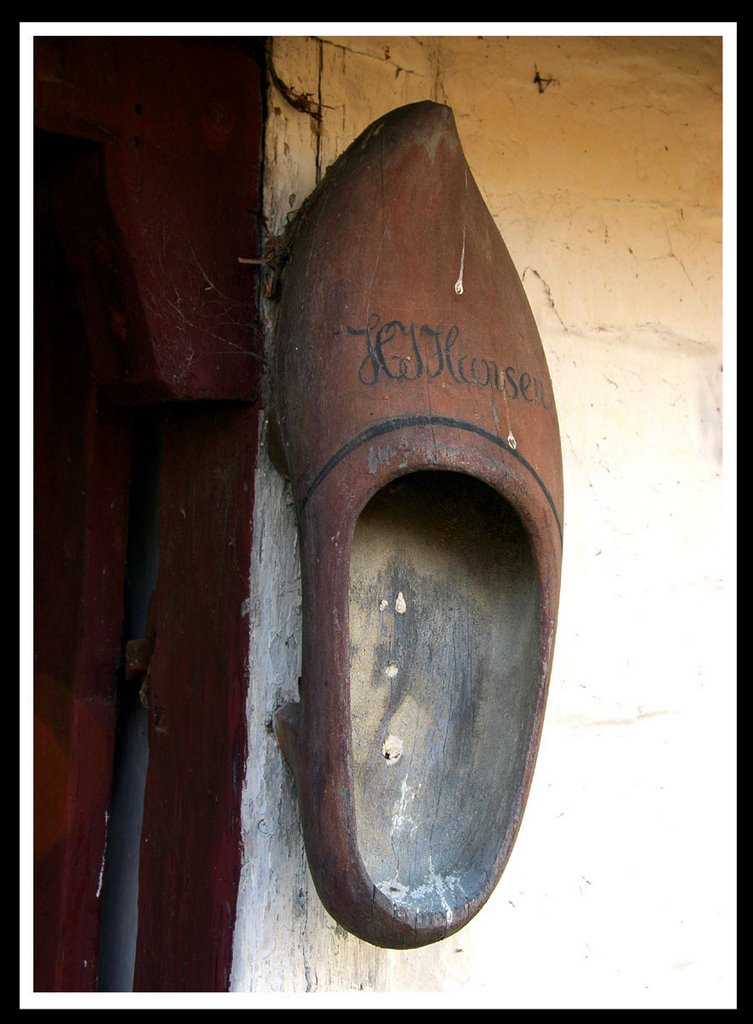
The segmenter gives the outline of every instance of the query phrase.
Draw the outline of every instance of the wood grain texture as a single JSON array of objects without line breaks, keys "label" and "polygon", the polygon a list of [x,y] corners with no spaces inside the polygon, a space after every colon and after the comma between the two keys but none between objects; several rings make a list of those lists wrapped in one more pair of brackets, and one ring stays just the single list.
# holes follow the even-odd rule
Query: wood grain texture
[{"label": "wood grain texture", "polygon": [[155,645],[150,674],[149,772],[146,787],[140,861],[139,929],[134,984],[136,991],[225,991],[228,983],[240,857],[240,798],[246,754],[245,700],[248,670],[248,589],[253,476],[256,454],[256,409],[208,407],[170,411],[164,421],[162,474],[160,486],[159,577],[155,600]]},{"label": "wood grain texture", "polygon": [[[275,715],[275,732],[296,779],[309,867],[324,905],[342,926],[375,945],[401,949],[437,942],[465,925],[488,899],[509,857],[518,830],[538,748],[555,636],[562,549],[562,466],[558,422],[543,347],[515,267],[467,165],[450,107],[425,101],[396,109],[373,122],[334,164],[290,227],[280,272],[279,306],[274,318],[274,404],[298,518],[303,600],[301,700]],[[398,592],[420,614],[402,652],[422,714],[409,731],[433,733],[422,783],[428,802],[415,852],[387,853],[397,841],[388,816],[401,814],[399,792],[374,793],[363,782],[359,808],[357,742],[374,745],[352,731],[354,644],[370,674],[385,651],[375,623],[354,638],[350,631],[351,558],[358,557],[357,521],[370,501],[410,474],[427,481],[436,472],[482,481],[478,494],[493,491],[504,501],[480,526],[471,501],[456,481],[446,493],[421,486],[378,532],[380,541],[406,534],[380,565],[364,563],[355,577]],[[423,558],[427,542],[415,515],[434,533],[448,528],[435,518],[446,504],[458,523],[450,549],[470,562],[486,552],[497,589],[473,571],[461,574],[455,562]],[[436,651],[420,651],[437,615],[448,600],[456,602]],[[458,766],[479,777],[482,796],[459,805]],[[432,660],[443,644],[456,652],[436,665],[443,683],[431,688]],[[513,519],[519,523],[520,541],[499,546]],[[479,639],[468,620],[476,615],[492,639]],[[516,622],[524,638],[507,643],[510,622]],[[492,666],[495,658],[508,658],[510,675]],[[365,731],[381,732],[381,710]],[[440,894],[452,877],[455,890],[448,900]],[[404,588],[388,577],[406,569]],[[528,542],[528,569],[516,567]],[[390,733],[378,739],[392,757]],[[501,707],[485,715],[496,691]],[[408,859],[408,883],[397,880]],[[457,744],[460,757],[442,759]],[[471,707],[479,720],[462,720]],[[468,830],[475,840],[461,851]],[[381,669],[400,672],[397,661]]]},{"label": "wood grain texture", "polygon": [[515,817],[523,784],[532,729],[540,668],[538,652],[539,586],[531,545],[516,514],[496,492],[473,478],[451,473],[419,473],[402,478],[378,493],[364,510],[356,525],[350,569],[350,689],[357,833],[360,852],[372,880],[389,898],[412,909],[445,914],[449,924],[483,883]]}]

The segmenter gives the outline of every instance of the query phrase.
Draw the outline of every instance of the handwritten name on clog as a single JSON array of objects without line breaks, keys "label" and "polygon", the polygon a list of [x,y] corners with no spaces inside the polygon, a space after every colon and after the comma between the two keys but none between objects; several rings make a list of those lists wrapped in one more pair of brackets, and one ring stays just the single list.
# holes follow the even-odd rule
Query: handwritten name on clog
[{"label": "handwritten name on clog", "polygon": [[357,373],[362,384],[373,387],[381,378],[397,382],[414,381],[424,377],[430,380],[441,378],[455,383],[498,390],[511,399],[521,398],[528,403],[538,402],[546,411],[552,409],[553,403],[548,383],[512,365],[501,367],[496,360],[465,351],[461,341],[461,329],[457,326],[406,324],[398,320],[381,321],[380,315],[372,314],[366,327],[360,329],[348,324],[348,334],[365,339],[365,354]]}]

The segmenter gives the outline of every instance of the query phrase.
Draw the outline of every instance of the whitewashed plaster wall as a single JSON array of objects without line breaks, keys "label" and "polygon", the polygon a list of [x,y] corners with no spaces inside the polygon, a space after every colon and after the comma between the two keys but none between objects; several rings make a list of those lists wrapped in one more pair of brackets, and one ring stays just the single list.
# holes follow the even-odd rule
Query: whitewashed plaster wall
[{"label": "whitewashed plaster wall", "polygon": [[307,874],[293,785],[268,726],[272,710],[297,693],[300,604],[296,535],[289,491],[261,451],[256,484],[248,715],[250,755],[244,793],[244,862],[238,903],[232,990],[259,993],[362,993],[381,993],[422,994],[420,1004],[523,1007],[734,1005],[733,682],[719,658],[724,636],[722,495],[721,40],[714,38],[372,38],[274,38],[269,53],[278,85],[270,84],[265,157],[265,209],[269,234],[279,233],[328,166],[373,119],[400,104],[429,98],[452,106],[469,164],[523,279],[543,339],[558,403],[565,467],[565,555],[557,647],[542,746],[523,827],[508,867],[490,902],[464,931],[417,952],[377,950],[346,933],[324,913]]}]

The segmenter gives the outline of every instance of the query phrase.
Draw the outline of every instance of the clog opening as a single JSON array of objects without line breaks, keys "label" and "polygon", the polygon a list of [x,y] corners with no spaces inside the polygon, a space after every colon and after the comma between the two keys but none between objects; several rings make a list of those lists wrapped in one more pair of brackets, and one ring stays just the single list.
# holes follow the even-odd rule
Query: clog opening
[{"label": "clog opening", "polygon": [[380,490],[360,514],[354,534],[349,585],[350,693],[356,822],[359,852],[374,885],[399,907],[453,917],[480,893],[517,824],[541,681],[539,580],[530,540],[516,511],[500,494],[478,479],[452,472],[433,471],[408,474]]}]

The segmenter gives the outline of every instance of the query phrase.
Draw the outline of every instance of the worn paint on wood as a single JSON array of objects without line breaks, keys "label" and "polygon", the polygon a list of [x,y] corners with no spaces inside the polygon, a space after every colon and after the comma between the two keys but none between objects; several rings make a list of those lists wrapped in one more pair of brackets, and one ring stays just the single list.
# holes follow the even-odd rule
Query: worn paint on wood
[{"label": "worn paint on wood", "polygon": [[350,567],[350,702],[358,847],[369,875],[388,898],[403,906],[444,915],[449,924],[480,887],[518,810],[534,717],[539,672],[538,633],[540,594],[532,548],[517,515],[496,492],[471,477],[450,473],[417,473],[400,479],[376,495],[357,520]]},{"label": "worn paint on wood", "polygon": [[[563,486],[558,422],[543,347],[517,273],[468,167],[449,107],[424,101],[399,108],[372,122],[333,166],[288,232],[275,327],[274,404],[297,511],[301,541],[303,632],[301,700],[279,710],[275,730],[296,778],[309,866],[322,900],[337,922],[373,944],[406,949],[437,941],[465,925],[487,900],[510,855],[532,777],[552,661],[561,568]],[[396,546],[379,562],[364,561],[358,574],[413,604],[398,628],[413,627],[412,643],[425,648],[428,632],[437,635],[435,648],[402,652],[405,684],[397,661],[382,666],[392,691],[415,701],[411,740],[421,731],[428,743],[389,777],[394,782],[410,765],[424,789],[409,855],[390,827],[391,807],[400,803],[400,789],[375,793],[362,770],[360,795],[355,780],[366,746],[382,748],[389,723],[367,715],[367,741],[353,730],[352,660],[386,657],[378,629],[351,633],[348,588],[363,507],[379,492],[384,502],[408,473],[415,482],[376,531],[381,542],[392,528]],[[452,544],[454,559],[485,551],[493,572],[507,579],[494,590],[476,572],[410,553],[428,545],[416,515],[432,533],[432,517],[441,508],[461,522]],[[497,649],[477,642],[468,617],[493,634]],[[463,845],[466,830],[482,820],[487,831]],[[515,569],[527,542],[530,546],[526,572]],[[483,481],[472,498],[462,477]],[[461,785],[464,772],[478,783],[471,793]],[[453,610],[440,625],[434,605]],[[491,513],[487,491],[502,499]],[[479,718],[469,725],[465,712],[475,708]],[[518,536],[513,542],[510,524],[518,519]],[[507,631],[514,608],[516,629]],[[457,766],[448,756],[458,746]]]},{"label": "worn paint on wood", "polygon": [[140,860],[139,921],[134,987],[136,991],[224,991],[228,983],[240,859],[240,798],[247,753],[245,703],[248,672],[248,584],[257,412],[254,408],[177,408],[165,414],[160,488],[159,577],[154,601],[155,633],[149,685],[149,770],[146,786]]},{"label": "worn paint on wood", "polygon": [[[121,635],[127,466],[102,425],[109,408],[102,394],[124,405],[189,399],[254,401],[258,396],[261,360],[257,350],[256,303],[258,268],[244,261],[259,256],[261,108],[259,54],[251,41],[184,39],[38,37],[35,48],[35,120],[38,152],[51,165],[44,194],[66,252],[51,269],[44,262],[49,240],[43,239],[37,293],[43,314],[40,380],[53,391],[39,400],[40,438],[59,454],[42,451],[40,537],[38,621],[39,651],[56,663],[38,681],[39,839],[87,812],[90,791],[98,795],[96,822],[87,821],[75,850],[44,849],[37,901],[40,979],[51,987],[93,988],[96,982],[96,921],[85,934],[79,919],[90,912],[90,849],[96,849],[95,897],[101,891],[106,813],[112,767],[113,698],[84,656],[107,634],[111,674],[121,655]],[[256,414],[247,430],[241,407],[222,413],[205,409],[168,419],[162,515],[159,640],[152,670],[152,757],[146,801],[137,986],[168,989],[225,988],[238,870],[238,796],[246,743],[242,710],[247,668],[241,611],[246,600]],[[51,345],[49,324],[67,322],[53,277],[65,262],[71,271],[63,306],[74,292],[82,311],[75,351]],[[118,598],[102,618],[88,589],[99,573]],[[63,409],[81,443],[62,450],[55,417]],[[85,758],[87,780],[55,770],[57,754],[75,764]],[[54,960],[69,956],[72,942],[86,969],[77,985],[70,963],[59,969]],[[116,500],[92,527],[89,506],[104,494]],[[185,885],[210,893],[199,912],[185,900]],[[108,440],[112,457],[96,464],[93,498],[87,472]],[[54,650],[57,626],[82,637]],[[79,707],[80,689],[103,702]],[[164,920],[176,924],[166,953]],[[54,528],[46,533],[48,508],[57,510]],[[47,543],[67,530],[64,544]],[[197,644],[187,650],[183,629]],[[91,717],[100,746],[89,736]],[[49,608],[62,588],[60,607]]]}]

